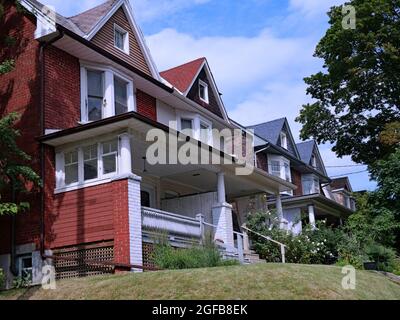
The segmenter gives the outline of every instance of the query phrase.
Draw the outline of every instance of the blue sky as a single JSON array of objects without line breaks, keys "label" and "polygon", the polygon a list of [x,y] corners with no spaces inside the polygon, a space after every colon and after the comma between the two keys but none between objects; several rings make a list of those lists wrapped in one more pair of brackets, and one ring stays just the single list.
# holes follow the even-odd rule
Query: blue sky
[{"label": "blue sky", "polygon": [[[230,116],[241,123],[248,125],[287,116],[295,138],[298,142],[300,125],[294,121],[302,104],[312,101],[305,93],[303,78],[321,70],[322,62],[312,56],[316,45],[328,27],[327,10],[333,5],[342,4],[345,0],[143,0],[131,0],[136,18],[146,38],[147,44],[160,71],[164,70],[202,56],[207,57]],[[366,167],[353,167],[329,168],[329,166],[339,166],[354,165],[348,157],[338,159],[330,150],[330,145],[322,145],[320,150],[330,176],[362,171]],[[102,2],[102,0],[88,0],[74,1],[48,0],[47,4],[55,5],[57,11],[66,16],[70,16]],[[374,189],[376,183],[369,181],[368,173],[349,175],[354,190]]]}]

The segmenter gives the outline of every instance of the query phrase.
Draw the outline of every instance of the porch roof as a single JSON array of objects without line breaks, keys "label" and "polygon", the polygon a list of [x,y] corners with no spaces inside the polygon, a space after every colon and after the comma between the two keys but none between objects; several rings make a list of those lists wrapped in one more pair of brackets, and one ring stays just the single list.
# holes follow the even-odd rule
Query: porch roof
[{"label": "porch roof", "polygon": [[[282,202],[283,208],[307,207],[308,205],[313,204],[316,208],[316,209],[321,211],[326,214],[329,214],[335,216],[348,216],[353,213],[353,211],[337,202],[326,197],[320,194],[309,194],[311,195],[296,196],[292,197],[282,198]],[[275,204],[275,201],[268,201],[268,204]]]},{"label": "porch roof", "polygon": [[[178,164],[164,164],[148,165],[148,173],[160,177],[166,177],[178,181],[189,181],[195,184],[197,180],[199,185],[217,186],[211,183],[210,176],[215,177],[215,173],[222,171],[226,172],[227,182],[227,193],[233,195],[240,195],[261,192],[276,193],[296,189],[295,185],[277,177],[273,176],[255,167],[250,175],[239,176],[234,173],[236,169],[245,167],[245,165],[239,163],[237,158],[224,152],[203,143],[169,127],[148,118],[135,112],[129,112],[124,114],[81,125],[77,127],[59,131],[39,137],[38,140],[44,144],[55,147],[59,147],[67,144],[71,144],[114,132],[131,131],[146,133],[148,130],[156,128],[160,129],[167,133],[175,134],[184,142],[189,141],[197,145],[199,149],[207,150],[221,159],[220,164],[190,164],[186,165]],[[133,141],[135,145],[133,148],[134,164],[141,163],[141,159],[146,155],[146,147],[153,142],[147,142],[143,136]],[[199,186],[199,192],[212,190]],[[193,179],[196,176],[200,176],[201,172],[196,171],[202,171],[202,179]]]}]

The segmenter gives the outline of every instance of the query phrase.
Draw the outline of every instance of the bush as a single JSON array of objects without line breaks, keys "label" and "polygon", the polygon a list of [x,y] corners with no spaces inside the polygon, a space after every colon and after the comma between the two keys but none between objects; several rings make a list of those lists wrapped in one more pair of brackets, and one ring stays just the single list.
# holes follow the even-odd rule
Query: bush
[{"label": "bush", "polygon": [[174,248],[167,243],[160,243],[155,245],[155,250],[153,254],[154,263],[158,268],[165,269],[180,269],[197,268],[210,267],[234,265],[238,264],[238,261],[234,260],[223,260],[217,248],[212,244],[208,244],[204,247],[198,246],[186,249],[182,249]]},{"label": "bush", "polygon": [[0,288],[1,290],[4,286],[5,282],[5,276],[2,268],[0,268]]},{"label": "bush", "polygon": [[396,259],[395,251],[376,243],[373,243],[366,246],[365,252],[369,259],[373,261],[377,264],[377,269],[381,271],[393,272],[396,268],[396,264],[395,257]]}]

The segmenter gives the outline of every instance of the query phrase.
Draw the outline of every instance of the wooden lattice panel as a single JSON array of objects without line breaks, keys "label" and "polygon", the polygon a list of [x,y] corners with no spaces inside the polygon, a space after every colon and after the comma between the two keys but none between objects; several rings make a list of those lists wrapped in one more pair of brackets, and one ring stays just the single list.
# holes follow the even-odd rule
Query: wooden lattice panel
[{"label": "wooden lattice panel", "polygon": [[143,262],[143,266],[146,267],[151,268],[155,268],[154,259],[153,260],[154,245],[153,243],[143,242],[142,245]]},{"label": "wooden lattice panel", "polygon": [[[54,255],[56,258],[54,262],[56,273],[56,279],[62,279],[80,277],[110,273],[113,273],[114,269],[113,266],[101,264],[101,261],[108,262],[112,262],[114,257],[113,245],[109,243],[104,243],[100,244],[97,244],[80,247],[63,248],[58,250],[55,250]],[[92,262],[96,260],[96,264]],[[63,258],[67,259],[69,260],[64,260]]]}]

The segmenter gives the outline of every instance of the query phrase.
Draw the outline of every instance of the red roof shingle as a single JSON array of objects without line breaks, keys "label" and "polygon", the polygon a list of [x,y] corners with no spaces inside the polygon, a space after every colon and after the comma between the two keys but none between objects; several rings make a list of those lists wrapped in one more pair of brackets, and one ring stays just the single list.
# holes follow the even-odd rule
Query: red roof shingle
[{"label": "red roof shingle", "polygon": [[184,64],[164,71],[160,73],[161,77],[166,80],[181,92],[186,92],[193,81],[203,63],[206,59],[203,57]]}]

